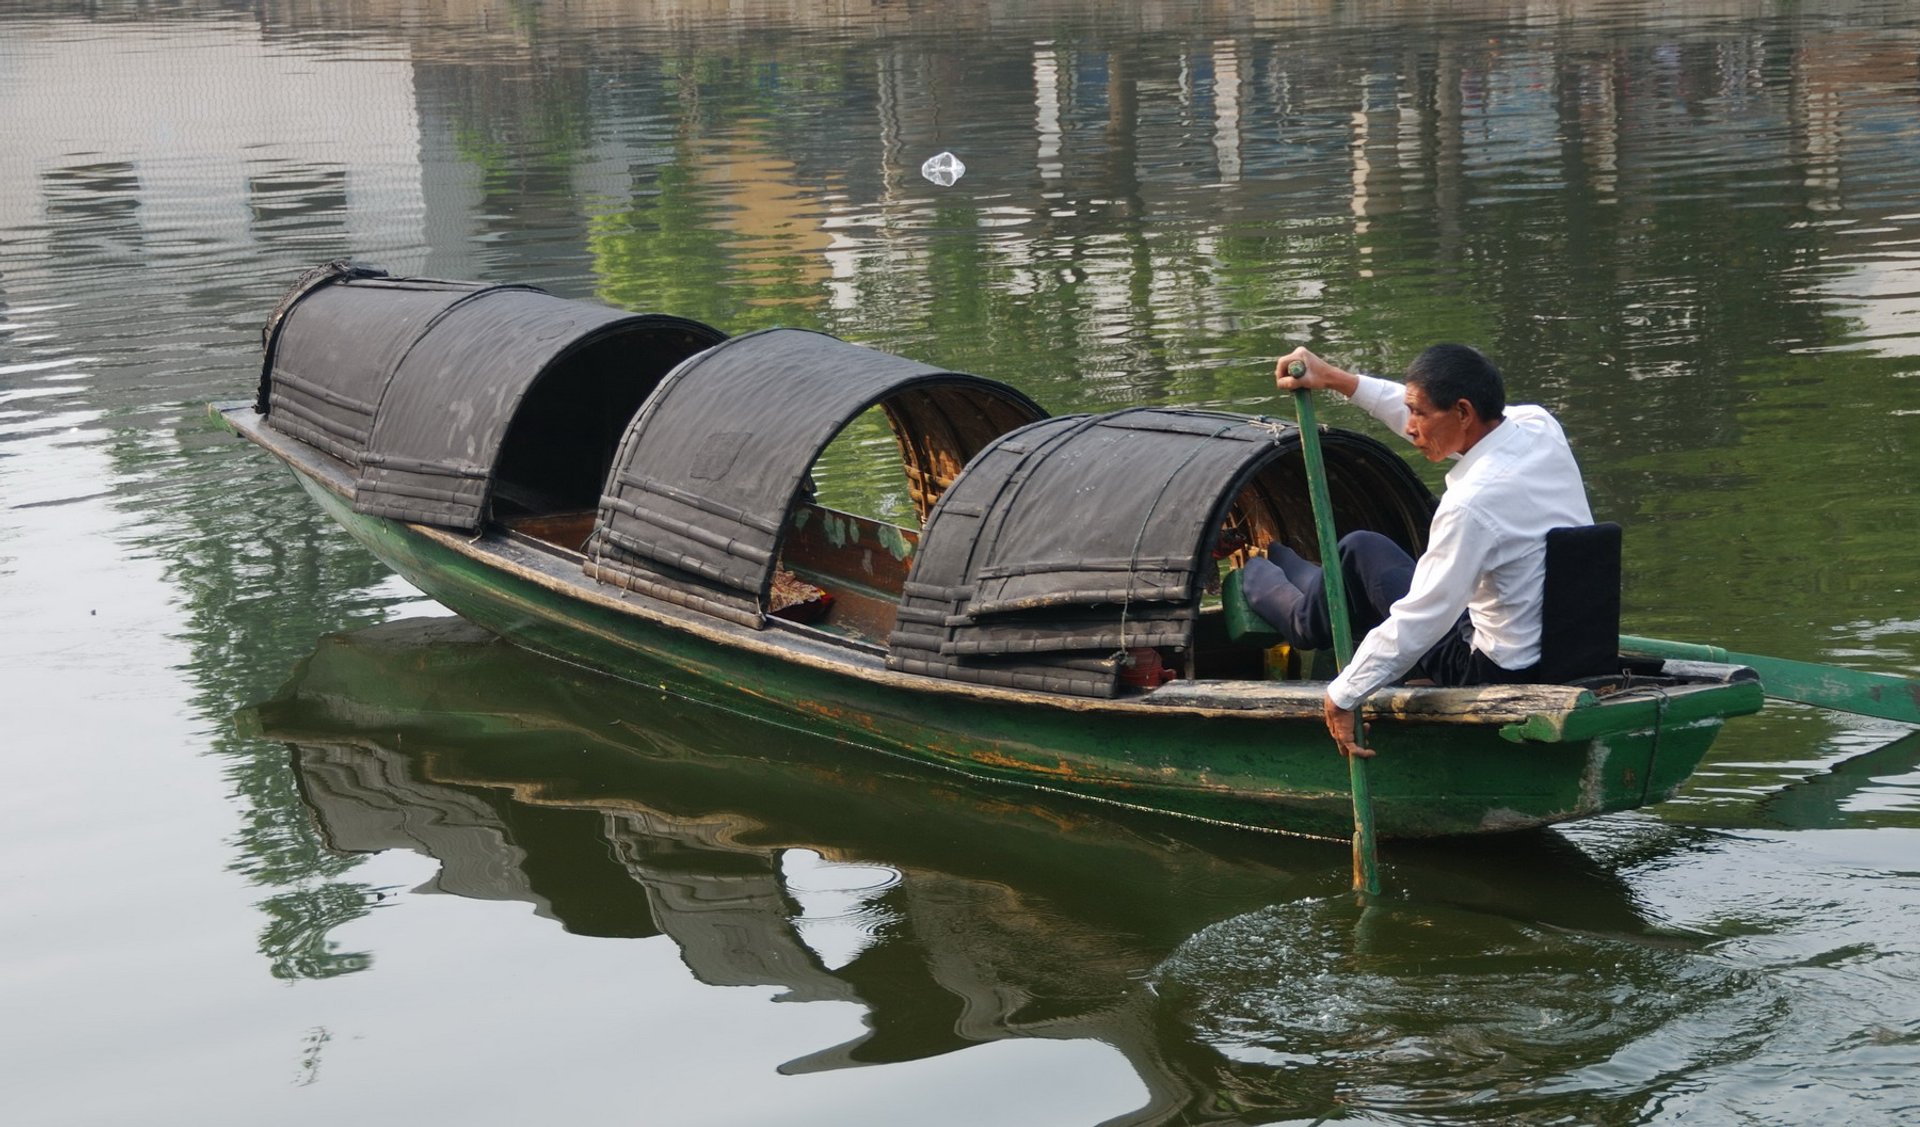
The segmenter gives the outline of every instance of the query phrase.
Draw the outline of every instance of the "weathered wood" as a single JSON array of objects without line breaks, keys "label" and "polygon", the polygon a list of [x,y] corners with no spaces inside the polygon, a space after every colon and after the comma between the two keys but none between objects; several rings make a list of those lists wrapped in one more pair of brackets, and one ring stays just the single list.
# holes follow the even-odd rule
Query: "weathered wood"
[{"label": "weathered wood", "polygon": [[1502,737],[1518,742],[1569,743],[1589,740],[1614,733],[1638,730],[1667,731],[1706,721],[1717,723],[1725,714],[1758,712],[1764,702],[1759,682],[1750,680],[1722,683],[1711,691],[1689,690],[1677,691],[1667,686],[1631,688],[1609,696],[1605,708],[1576,709],[1560,712],[1541,711],[1501,730]]},{"label": "weathered wood", "polygon": [[572,552],[580,552],[593,529],[596,513],[589,511],[520,516],[505,519],[501,523],[511,530]]},{"label": "weathered wood", "polygon": [[788,566],[851,582],[898,597],[908,577],[918,538],[918,532],[813,504],[801,504],[788,522],[781,546],[782,559]]},{"label": "weathered wood", "polygon": [[[1572,686],[1544,685],[1494,685],[1456,688],[1420,687],[1391,687],[1377,691],[1365,703],[1368,716],[1429,723],[1482,724],[1516,724],[1540,714],[1559,715],[1598,703],[1591,691]],[[1270,711],[1280,715],[1320,717],[1326,690],[1325,682],[1223,681],[1174,681],[1151,692],[1145,699],[1153,704],[1241,711]]]}]

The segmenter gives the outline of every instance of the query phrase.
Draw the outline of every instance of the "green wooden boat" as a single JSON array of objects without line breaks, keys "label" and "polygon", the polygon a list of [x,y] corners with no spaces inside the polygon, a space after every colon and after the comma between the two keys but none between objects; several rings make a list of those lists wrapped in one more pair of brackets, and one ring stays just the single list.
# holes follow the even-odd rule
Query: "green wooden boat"
[{"label": "green wooden boat", "polygon": [[[448,608],[523,647],[688,698],[967,776],[1248,829],[1345,839],[1353,826],[1345,765],[1325,736],[1316,655],[1286,654],[1229,621],[1234,602],[1210,593],[1252,547],[1278,539],[1315,553],[1297,431],[1288,423],[1216,412],[1143,410],[1051,418],[1017,390],[804,332],[775,330],[733,338],[680,318],[624,313],[516,287],[396,279],[336,265],[303,278],[269,321],[259,399],[214,407],[222,423],[282,460],[319,504],[382,561]],[[1382,837],[1411,838],[1515,830],[1641,806],[1668,798],[1702,759],[1726,718],[1760,709],[1762,689],[1750,671],[1729,664],[1624,659],[1607,675],[1571,685],[1387,689],[1371,700],[1374,814]],[[895,429],[921,527],[901,529],[814,503],[809,470],[840,428],[877,405]],[[1322,437],[1335,504],[1344,519],[1420,547],[1433,498],[1395,454],[1367,437],[1330,429]]]}]

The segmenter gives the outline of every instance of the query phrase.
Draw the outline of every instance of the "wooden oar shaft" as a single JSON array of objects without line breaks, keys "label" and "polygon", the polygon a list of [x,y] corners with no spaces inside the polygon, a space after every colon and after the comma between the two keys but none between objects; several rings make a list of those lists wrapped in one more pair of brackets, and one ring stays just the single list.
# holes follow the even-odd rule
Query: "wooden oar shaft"
[{"label": "wooden oar shaft", "polygon": [[1311,507],[1314,515],[1324,581],[1324,591],[1329,604],[1334,649],[1337,667],[1343,668],[1351,659],[1354,647],[1344,588],[1344,571],[1338,564],[1338,532],[1333,518],[1315,410],[1308,391],[1296,392],[1299,424]]},{"label": "wooden oar shaft", "polygon": [[[1344,668],[1353,656],[1353,641],[1344,585],[1344,573],[1338,554],[1338,532],[1334,523],[1315,410],[1309,390],[1294,392],[1310,501],[1315,519],[1337,667]],[[1349,756],[1350,787],[1355,821],[1353,844],[1353,888],[1369,895],[1379,894],[1376,836],[1365,757]],[[1356,707],[1355,728],[1356,742],[1365,738]]]},{"label": "wooden oar shaft", "polygon": [[1622,656],[1712,662],[1749,666],[1759,674],[1764,693],[1770,698],[1799,702],[1827,709],[1920,725],[1920,681],[1895,675],[1731,651],[1712,646],[1627,635],[1619,636]]}]

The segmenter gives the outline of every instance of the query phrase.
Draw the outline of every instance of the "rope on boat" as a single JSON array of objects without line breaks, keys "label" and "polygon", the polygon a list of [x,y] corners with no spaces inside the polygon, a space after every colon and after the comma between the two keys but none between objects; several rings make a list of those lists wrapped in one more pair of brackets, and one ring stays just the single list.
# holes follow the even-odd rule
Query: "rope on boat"
[{"label": "rope on boat", "polygon": [[1280,420],[1263,416],[1252,421],[1250,425],[1262,430],[1270,435],[1275,445],[1279,445],[1283,440],[1290,426]]},{"label": "rope on boat", "polygon": [[1659,742],[1665,726],[1665,717],[1670,698],[1670,694],[1665,686],[1650,686],[1656,694],[1655,721],[1650,752],[1650,761],[1657,763],[1659,756]]},{"label": "rope on boat", "polygon": [[1654,683],[1636,683],[1635,677],[1629,673],[1620,689],[1612,695],[1615,699],[1633,694],[1652,694],[1655,704],[1655,715],[1649,761],[1657,761],[1659,753],[1659,744],[1671,698],[1668,686]]}]

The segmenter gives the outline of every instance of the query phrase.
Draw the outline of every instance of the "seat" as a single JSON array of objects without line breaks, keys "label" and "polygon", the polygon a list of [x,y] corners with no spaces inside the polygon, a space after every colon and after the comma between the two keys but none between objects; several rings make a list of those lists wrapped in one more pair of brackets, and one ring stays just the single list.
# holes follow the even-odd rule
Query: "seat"
[{"label": "seat", "polygon": [[1622,528],[1617,523],[1607,522],[1593,525],[1557,528],[1546,533],[1542,652],[1536,672],[1541,683],[1563,683],[1590,677],[1617,675],[1620,670],[1619,639]]}]

